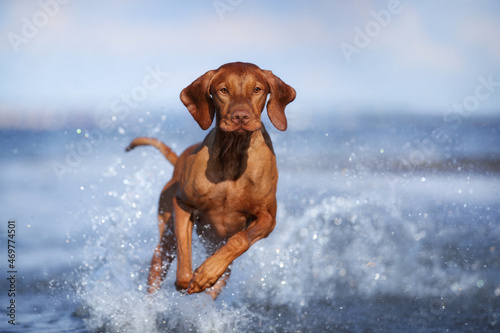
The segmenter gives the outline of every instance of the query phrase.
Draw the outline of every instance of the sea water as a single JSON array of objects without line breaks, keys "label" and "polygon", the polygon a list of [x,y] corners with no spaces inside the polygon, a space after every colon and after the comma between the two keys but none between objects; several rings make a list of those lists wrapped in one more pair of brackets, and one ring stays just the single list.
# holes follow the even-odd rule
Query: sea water
[{"label": "sea water", "polygon": [[[143,146],[125,154],[124,149],[135,136],[156,136],[179,153],[190,144],[202,139],[204,132],[191,130],[196,124],[173,117],[146,117],[126,120],[108,133],[100,132],[98,127],[80,128],[75,126],[53,131],[0,131],[1,153],[0,172],[2,276],[7,272],[7,220],[16,221],[16,325],[8,324],[9,317],[4,315],[0,322],[0,331],[7,332],[494,332],[500,329],[500,118],[470,118],[450,127],[439,117],[393,115],[329,117],[301,129],[290,120],[290,130],[280,133],[269,125],[280,172],[276,229],[269,237],[258,242],[234,262],[229,283],[215,303],[206,294],[184,295],[176,291],[174,285],[175,261],[161,290],[154,296],[147,295],[147,276],[151,257],[158,240],[156,213],[159,193],[171,176],[173,167],[153,148]],[[199,266],[206,257],[200,241],[195,235],[193,245],[193,267]],[[2,307],[7,313],[9,280],[1,278]]]}]

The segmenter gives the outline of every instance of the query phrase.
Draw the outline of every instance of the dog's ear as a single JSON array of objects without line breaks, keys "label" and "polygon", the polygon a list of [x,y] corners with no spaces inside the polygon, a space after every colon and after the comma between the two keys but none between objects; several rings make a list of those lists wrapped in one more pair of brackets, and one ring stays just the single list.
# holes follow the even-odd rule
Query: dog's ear
[{"label": "dog's ear", "polygon": [[202,129],[205,130],[209,128],[213,121],[215,110],[213,102],[210,93],[210,83],[212,78],[216,71],[217,70],[211,70],[202,75],[182,91],[180,95],[180,98],[183,103]]},{"label": "dog's ear", "polygon": [[270,88],[270,96],[269,100],[267,104],[267,109],[268,115],[272,123],[278,130],[283,131],[287,129],[287,120],[285,114],[285,108],[287,104],[291,102],[295,99],[296,93],[294,89],[290,86],[283,82],[280,78],[275,75],[270,71],[264,70],[264,74],[266,78]]}]

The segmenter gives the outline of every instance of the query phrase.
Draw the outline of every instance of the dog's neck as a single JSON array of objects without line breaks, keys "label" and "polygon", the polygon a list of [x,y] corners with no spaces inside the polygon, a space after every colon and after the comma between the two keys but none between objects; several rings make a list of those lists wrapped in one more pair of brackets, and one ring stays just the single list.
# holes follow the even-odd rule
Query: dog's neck
[{"label": "dog's neck", "polygon": [[224,131],[219,128],[215,128],[215,143],[212,147],[217,147],[210,154],[209,168],[212,172],[212,180],[216,182],[227,180],[236,180],[242,175],[246,168],[246,164],[248,156],[247,152],[255,132],[246,132],[242,133],[228,132]]},{"label": "dog's neck", "polygon": [[220,151],[219,158],[221,162],[229,162],[233,160],[240,160],[242,156],[246,153],[250,145],[251,139],[253,133],[251,132],[237,133],[218,130],[216,134],[216,140],[217,146],[221,148]]}]

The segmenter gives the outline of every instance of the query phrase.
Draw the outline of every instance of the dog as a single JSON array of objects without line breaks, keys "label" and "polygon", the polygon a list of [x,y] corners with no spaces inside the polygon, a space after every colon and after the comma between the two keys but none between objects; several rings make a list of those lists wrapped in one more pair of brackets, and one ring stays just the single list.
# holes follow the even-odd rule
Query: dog
[{"label": "dog", "polygon": [[[296,98],[295,90],[270,71],[261,69],[252,63],[235,62],[223,65],[217,69],[208,71],[182,90],[179,97],[200,127],[205,131],[210,127],[215,117],[215,125],[202,142],[191,146],[178,156],[165,144],[154,138],[141,137],[134,139],[125,150],[129,151],[138,146],[149,145],[156,147],[174,167],[172,179],[166,184],[160,195],[158,217],[160,240],[154,251],[148,278],[148,293],[154,293],[159,289],[173,260],[177,256],[176,289],[190,294],[206,291],[215,301],[229,277],[232,262],[250,248],[255,242],[268,236],[275,227],[277,206],[276,193],[278,174],[275,155],[270,137],[260,119],[267,100],[267,113],[272,124],[281,132],[287,129],[285,107]],[[210,255],[200,266],[193,271],[192,264],[192,234],[194,225],[199,236]]]}]

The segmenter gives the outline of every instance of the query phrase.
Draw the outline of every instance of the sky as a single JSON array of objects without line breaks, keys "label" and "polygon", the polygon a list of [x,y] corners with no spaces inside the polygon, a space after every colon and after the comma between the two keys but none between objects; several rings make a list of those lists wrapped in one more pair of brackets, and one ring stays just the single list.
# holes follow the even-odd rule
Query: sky
[{"label": "sky", "polygon": [[137,110],[159,112],[186,112],[178,97],[181,90],[202,74],[227,62],[241,61],[254,63],[263,69],[270,70],[297,90],[297,98],[286,111],[298,117],[309,117],[315,113],[370,113],[401,112],[441,115],[452,109],[465,115],[500,115],[500,1],[426,0],[358,0],[269,1],[255,0],[197,0],[185,1],[145,0],[40,0],[0,1],[0,128],[24,127],[28,120],[59,117],[66,118],[87,113],[105,112],[114,106],[126,104]]}]

